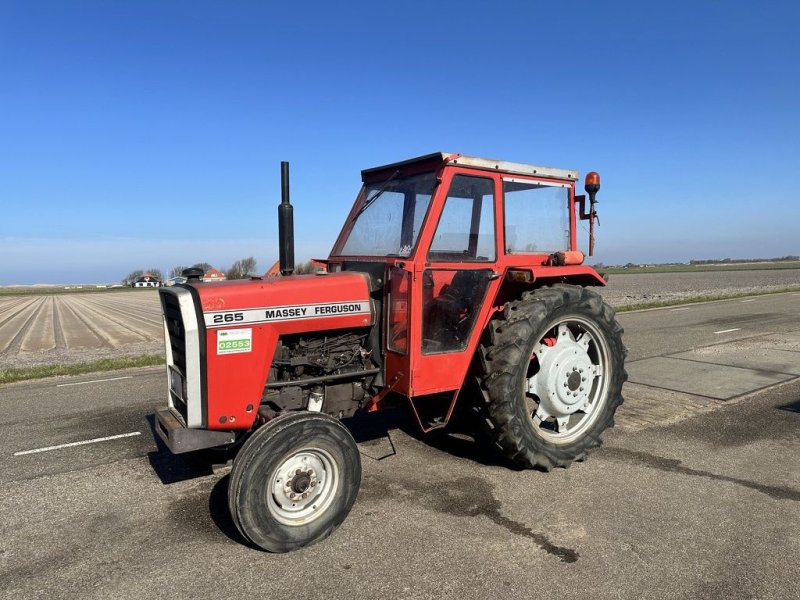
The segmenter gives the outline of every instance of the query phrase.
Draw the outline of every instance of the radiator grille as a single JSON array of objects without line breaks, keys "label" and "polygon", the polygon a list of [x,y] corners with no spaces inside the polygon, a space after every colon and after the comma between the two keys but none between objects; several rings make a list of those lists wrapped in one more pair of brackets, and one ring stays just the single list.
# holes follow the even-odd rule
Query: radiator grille
[{"label": "radiator grille", "polygon": [[[186,361],[186,339],[184,323],[178,299],[175,295],[168,293],[161,293],[168,340],[172,355],[172,366],[179,372],[182,379],[182,396],[186,399],[186,380],[187,376]],[[186,422],[187,416],[187,407],[184,400],[171,392],[173,404]]]}]

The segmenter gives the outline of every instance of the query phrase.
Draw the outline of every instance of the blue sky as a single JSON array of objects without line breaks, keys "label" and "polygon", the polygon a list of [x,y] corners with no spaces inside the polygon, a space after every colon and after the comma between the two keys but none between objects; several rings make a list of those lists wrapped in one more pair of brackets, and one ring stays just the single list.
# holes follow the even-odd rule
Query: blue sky
[{"label": "blue sky", "polygon": [[130,2],[5,0],[0,7],[0,283],[116,282],[132,270],[205,261],[224,268],[238,258],[254,254],[264,271],[277,257],[276,207],[279,200],[279,160],[291,160],[298,260],[327,255],[360,184],[359,169],[440,150],[600,172],[603,178],[596,260],[612,263],[799,254],[796,177],[800,172],[800,47],[796,35],[800,4],[793,2],[399,2]]}]

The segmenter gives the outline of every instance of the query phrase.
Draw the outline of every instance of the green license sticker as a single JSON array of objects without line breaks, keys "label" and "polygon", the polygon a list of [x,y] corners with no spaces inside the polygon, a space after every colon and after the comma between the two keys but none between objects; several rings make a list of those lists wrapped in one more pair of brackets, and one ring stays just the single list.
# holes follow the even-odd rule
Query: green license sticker
[{"label": "green license sticker", "polygon": [[252,352],[252,329],[248,328],[246,329],[224,330],[217,331],[217,355]]}]

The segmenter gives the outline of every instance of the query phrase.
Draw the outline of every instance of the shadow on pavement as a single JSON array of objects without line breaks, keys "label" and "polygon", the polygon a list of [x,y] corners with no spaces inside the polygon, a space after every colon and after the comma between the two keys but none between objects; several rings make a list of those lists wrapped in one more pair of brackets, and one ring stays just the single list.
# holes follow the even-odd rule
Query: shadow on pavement
[{"label": "shadow on pavement", "polygon": [[800,400],[795,401],[784,405],[776,407],[778,410],[782,410],[784,411],[800,413]]},{"label": "shadow on pavement", "polygon": [[171,453],[156,432],[155,427],[155,415],[147,415],[146,420],[157,448],[155,452],[148,453],[147,457],[153,470],[163,484],[167,485],[206,476],[213,474],[213,465],[203,461],[192,461],[192,456],[185,458]]},{"label": "shadow on pavement", "polygon": [[343,421],[359,444],[362,457],[378,461],[385,460],[397,454],[392,438],[392,431],[398,430],[432,448],[451,455],[487,466],[500,466],[520,471],[519,466],[509,461],[493,449],[492,443],[481,434],[470,411],[457,405],[448,426],[425,434],[421,431],[409,409],[403,408],[386,409],[373,413],[359,413],[352,417]]},{"label": "shadow on pavement", "polygon": [[223,533],[231,540],[239,544],[258,550],[261,550],[240,534],[233,520],[229,509],[228,500],[228,490],[230,478],[229,473],[216,482],[210,493],[208,505],[210,515],[214,523],[219,529]]}]

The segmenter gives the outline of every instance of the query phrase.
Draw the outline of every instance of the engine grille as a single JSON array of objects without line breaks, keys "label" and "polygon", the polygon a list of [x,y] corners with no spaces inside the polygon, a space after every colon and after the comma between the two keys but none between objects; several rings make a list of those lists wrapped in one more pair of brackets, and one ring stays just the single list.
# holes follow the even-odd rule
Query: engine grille
[{"label": "engine grille", "polygon": [[171,391],[172,402],[186,423],[187,417],[187,407],[183,398],[186,398],[186,380],[187,376],[186,359],[186,339],[184,323],[178,298],[172,294],[162,292],[161,296],[166,329],[168,336],[167,342],[171,348],[172,360],[172,365],[179,373],[181,378],[182,398]]}]

